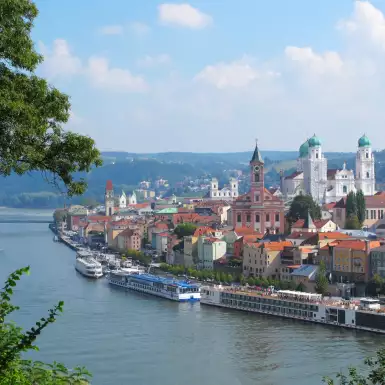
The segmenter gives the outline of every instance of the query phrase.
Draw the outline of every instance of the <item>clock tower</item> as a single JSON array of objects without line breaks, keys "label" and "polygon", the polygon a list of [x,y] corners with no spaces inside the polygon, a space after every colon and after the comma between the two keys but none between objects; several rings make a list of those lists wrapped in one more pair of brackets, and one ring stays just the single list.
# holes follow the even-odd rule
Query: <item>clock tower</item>
[{"label": "clock tower", "polygon": [[258,205],[258,203],[263,204],[264,198],[264,163],[258,147],[258,143],[256,140],[256,145],[250,164],[251,171],[250,173],[251,191],[250,189],[251,194],[251,198],[253,203]]}]

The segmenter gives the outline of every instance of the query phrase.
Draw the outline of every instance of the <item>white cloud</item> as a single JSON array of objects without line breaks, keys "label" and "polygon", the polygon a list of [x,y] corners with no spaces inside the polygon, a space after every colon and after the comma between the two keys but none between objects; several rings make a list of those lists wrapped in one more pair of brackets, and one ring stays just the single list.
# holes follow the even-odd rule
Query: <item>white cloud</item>
[{"label": "white cloud", "polygon": [[41,66],[41,70],[46,77],[50,80],[54,79],[61,76],[71,76],[77,74],[81,72],[82,68],[81,60],[77,57],[72,54],[70,50],[69,46],[66,40],[62,39],[56,39],[53,43],[53,49],[49,50],[42,42],[39,42],[39,47],[41,52],[44,56],[44,61]]},{"label": "white cloud", "polygon": [[129,24],[129,27],[134,34],[140,37],[142,37],[148,34],[151,30],[151,29],[147,24],[140,22],[136,21]]},{"label": "white cloud", "polygon": [[180,26],[189,28],[194,29],[200,29],[204,28],[212,23],[212,17],[204,13],[188,4],[162,4],[158,7],[159,15],[159,21],[164,24],[168,24]]},{"label": "white cloud", "polygon": [[343,70],[344,63],[340,56],[337,52],[327,52],[323,54],[316,54],[311,47],[307,47],[301,48],[293,46],[288,46],[285,50],[285,54],[288,59],[298,65],[303,70],[320,75],[328,73],[338,74]]},{"label": "white cloud", "polygon": [[109,64],[107,59],[102,57],[91,57],[88,62],[87,73],[93,85],[97,87],[115,91],[128,92],[142,92],[147,90],[147,85],[145,81],[142,77],[133,75],[129,70],[118,68],[110,68]]},{"label": "white cloud", "polygon": [[166,54],[160,54],[155,56],[147,55],[140,59],[139,59],[137,64],[141,67],[153,67],[170,64],[171,60],[170,56]]},{"label": "white cloud", "polygon": [[99,29],[100,34],[105,35],[119,35],[123,34],[124,30],[123,26],[119,25],[109,25],[103,27]]},{"label": "white cloud", "polygon": [[342,20],[337,24],[337,28],[343,30],[351,35],[355,35],[372,43],[383,50],[385,50],[385,18],[382,12],[371,4],[370,2],[357,0],[354,4],[354,11],[350,18]]},{"label": "white cloud", "polygon": [[279,73],[271,70],[267,71],[263,71],[259,70],[246,60],[242,58],[242,60],[229,63],[220,63],[213,65],[206,66],[203,70],[196,75],[194,79],[197,81],[202,81],[212,85],[219,89],[230,88],[238,88],[247,86],[257,79],[278,77]]}]

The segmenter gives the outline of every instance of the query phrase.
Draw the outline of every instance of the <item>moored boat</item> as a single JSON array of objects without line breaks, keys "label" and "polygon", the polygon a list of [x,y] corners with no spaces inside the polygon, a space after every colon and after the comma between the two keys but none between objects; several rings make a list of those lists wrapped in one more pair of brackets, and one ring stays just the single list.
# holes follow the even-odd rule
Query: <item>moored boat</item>
[{"label": "moored boat", "polygon": [[103,276],[102,265],[97,260],[90,256],[85,256],[81,257],[77,257],[76,260],[75,265],[75,269],[81,274],[89,278],[99,278]]},{"label": "moored boat", "polygon": [[138,272],[136,273],[125,272],[121,270],[115,272],[111,271],[108,277],[108,280],[110,284],[136,291],[180,302],[192,302],[200,300],[200,286],[186,281],[178,281],[173,279],[161,277],[147,273]]},{"label": "moored boat", "polygon": [[345,300],[336,298],[324,299],[319,294],[307,293],[286,290],[282,290],[275,293],[270,293],[260,292],[243,287],[234,288],[219,286],[208,287],[202,287],[202,292],[201,303],[207,305],[265,314],[342,327],[354,329],[363,330],[385,334],[385,308],[382,308],[378,299],[364,298],[357,300]]}]

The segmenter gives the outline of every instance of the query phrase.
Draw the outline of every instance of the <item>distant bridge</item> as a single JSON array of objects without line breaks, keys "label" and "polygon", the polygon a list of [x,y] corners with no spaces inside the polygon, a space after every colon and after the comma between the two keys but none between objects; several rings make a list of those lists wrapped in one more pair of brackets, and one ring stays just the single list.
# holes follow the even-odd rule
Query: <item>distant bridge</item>
[{"label": "distant bridge", "polygon": [[22,218],[18,219],[13,219],[1,218],[0,216],[0,223],[37,223],[35,224],[43,223],[50,224],[48,223],[53,223],[53,221],[49,219],[26,219]]}]

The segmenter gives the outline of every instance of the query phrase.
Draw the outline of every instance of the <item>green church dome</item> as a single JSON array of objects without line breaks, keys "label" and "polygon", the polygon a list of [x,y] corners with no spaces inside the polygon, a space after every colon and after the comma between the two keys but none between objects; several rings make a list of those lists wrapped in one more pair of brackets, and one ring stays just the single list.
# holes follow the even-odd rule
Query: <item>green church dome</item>
[{"label": "green church dome", "polygon": [[314,134],[313,137],[312,137],[308,140],[309,146],[310,147],[321,146],[321,142],[319,138]]},{"label": "green church dome", "polygon": [[308,154],[309,148],[309,144],[307,139],[300,147],[299,150],[299,154],[300,158],[306,157]]},{"label": "green church dome", "polygon": [[364,134],[358,141],[358,146],[360,147],[371,146],[371,142],[368,137]]}]

